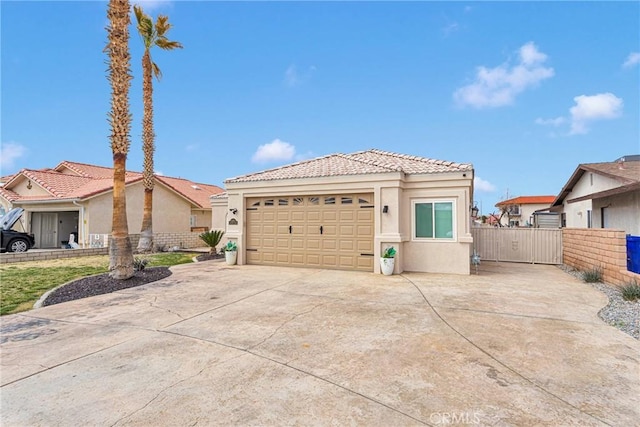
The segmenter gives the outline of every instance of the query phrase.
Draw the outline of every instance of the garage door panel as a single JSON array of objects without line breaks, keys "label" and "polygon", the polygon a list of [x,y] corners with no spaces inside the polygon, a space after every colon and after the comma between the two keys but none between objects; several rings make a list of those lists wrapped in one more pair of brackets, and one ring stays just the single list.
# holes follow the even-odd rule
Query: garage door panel
[{"label": "garage door panel", "polygon": [[326,209],[322,211],[321,216],[323,222],[335,222],[337,219],[337,212],[334,210],[330,210]]},{"label": "garage door panel", "polygon": [[366,240],[357,240],[357,243],[356,250],[361,253],[372,253],[373,251],[373,242]]},{"label": "garage door panel", "polygon": [[339,213],[339,220],[342,222],[353,222],[355,218],[356,214],[353,210],[341,210]]},{"label": "garage door panel", "polygon": [[322,250],[328,250],[332,251],[337,249],[337,241],[332,239],[331,240],[325,239],[326,240],[322,240],[321,244]]},{"label": "garage door panel", "polygon": [[352,225],[341,225],[340,228],[339,232],[341,237],[351,237],[355,236],[355,227]]},{"label": "garage door panel", "polygon": [[357,269],[372,271],[373,269],[373,263],[374,257],[373,257],[362,256],[357,258]]},{"label": "garage door panel", "polygon": [[305,262],[306,265],[308,265],[316,267],[321,265],[321,258],[319,254],[307,254]]},{"label": "garage door panel", "polygon": [[373,222],[373,209],[359,209],[356,214],[357,220],[359,223],[366,222]]},{"label": "garage door panel", "polygon": [[296,210],[291,212],[291,214],[290,218],[292,222],[302,222],[302,224],[305,220],[305,211],[303,210]]},{"label": "garage door panel", "polygon": [[363,206],[372,206],[373,194],[353,194],[351,195],[335,195],[255,198],[248,200],[247,219],[247,247],[256,251],[247,251],[247,262],[254,264],[286,265],[373,271],[373,257],[360,255],[373,253],[373,232],[374,210]]},{"label": "garage door panel", "polygon": [[334,225],[323,225],[322,235],[328,237],[338,236],[337,235],[337,227]]},{"label": "garage door panel", "polygon": [[353,240],[340,240],[339,243],[339,249],[342,251],[348,251],[353,252],[355,248],[355,245]]},{"label": "garage door panel", "polygon": [[271,238],[263,238],[262,240],[261,238],[261,243],[259,246],[265,249],[275,249],[275,239]]},{"label": "garage door panel", "polygon": [[304,266],[305,264],[305,257],[303,253],[292,253],[291,256],[290,260],[291,264],[298,266]]},{"label": "garage door panel", "polygon": [[306,246],[307,250],[319,250],[321,247],[321,243],[320,239],[307,239],[306,242]]},{"label": "garage door panel", "polygon": [[307,217],[307,222],[315,222],[319,224],[320,224],[321,220],[321,212],[318,210],[308,210],[306,215]]}]

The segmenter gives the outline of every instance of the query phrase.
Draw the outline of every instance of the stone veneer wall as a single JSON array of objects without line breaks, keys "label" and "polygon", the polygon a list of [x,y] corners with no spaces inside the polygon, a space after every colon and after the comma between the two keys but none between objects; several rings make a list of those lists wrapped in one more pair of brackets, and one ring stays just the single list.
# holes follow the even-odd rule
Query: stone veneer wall
[{"label": "stone veneer wall", "polygon": [[640,275],[627,270],[626,236],[624,230],[607,229],[563,228],[563,263],[579,270],[587,270],[597,268],[601,268],[603,272],[603,279],[606,283],[618,286],[624,285],[635,280],[640,284]]}]

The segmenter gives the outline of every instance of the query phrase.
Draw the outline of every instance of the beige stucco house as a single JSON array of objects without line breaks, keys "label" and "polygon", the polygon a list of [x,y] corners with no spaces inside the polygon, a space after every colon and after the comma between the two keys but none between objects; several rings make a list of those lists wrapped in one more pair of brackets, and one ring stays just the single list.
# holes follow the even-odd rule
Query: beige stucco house
[{"label": "beige stucco house", "polygon": [[474,170],[472,165],[392,153],[378,150],[370,150],[347,154],[334,154],[225,180],[226,193],[211,198],[213,213],[212,228],[225,230],[227,239],[236,241],[239,247],[238,262],[244,264],[282,265],[380,272],[379,257],[387,247],[393,246],[398,250],[394,272],[411,271],[469,274],[469,259],[472,242],[470,231],[470,208],[472,204]]},{"label": "beige stucco house", "polygon": [[[23,228],[35,235],[37,248],[57,248],[73,233],[81,247],[89,247],[97,244],[104,245],[106,237],[111,232],[112,220],[112,202],[113,169],[104,167],[67,161],[63,161],[53,169],[35,170],[24,169],[7,179],[0,189],[0,210],[7,212],[16,206],[26,209],[21,219]],[[211,208],[209,197],[222,192],[222,188],[212,185],[195,183],[185,179],[157,175],[154,191],[153,218],[154,233],[184,234],[185,240],[192,232],[207,230],[211,224]],[[142,221],[143,203],[143,193],[142,174],[135,172],[127,172],[126,179],[127,216],[130,235],[139,233]]]},{"label": "beige stucco house", "polygon": [[521,196],[501,201],[495,205],[500,211],[499,217],[501,226],[514,227],[528,227],[534,225],[534,213],[549,208],[556,197],[552,195],[544,195],[542,196]]},{"label": "beige stucco house", "polygon": [[623,157],[613,162],[582,164],[578,166],[553,202],[551,210],[561,213],[563,226],[571,228],[612,228],[624,230],[627,234],[640,235],[640,155]]}]

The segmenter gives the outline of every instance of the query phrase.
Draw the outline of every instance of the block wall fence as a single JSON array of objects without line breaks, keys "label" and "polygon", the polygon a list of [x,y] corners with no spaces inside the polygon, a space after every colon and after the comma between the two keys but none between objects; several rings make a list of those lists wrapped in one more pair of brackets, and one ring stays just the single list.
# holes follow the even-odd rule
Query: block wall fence
[{"label": "block wall fence", "polygon": [[[60,259],[80,257],[96,255],[108,255],[108,247],[101,247],[99,248],[73,249],[56,249],[39,252],[7,253],[0,254],[0,264],[13,263],[31,261],[38,261]],[[165,251],[177,246],[182,249],[189,249],[206,246],[199,236],[200,232],[186,232],[182,233],[158,233],[154,234],[154,244],[156,247],[161,246],[165,247]],[[130,238],[134,252],[140,237],[139,234],[132,234]]]},{"label": "block wall fence", "polygon": [[608,229],[563,228],[563,263],[579,270],[588,270],[596,268],[602,268],[604,282],[620,287],[634,280],[640,285],[640,275],[627,270],[626,236],[624,230]]}]

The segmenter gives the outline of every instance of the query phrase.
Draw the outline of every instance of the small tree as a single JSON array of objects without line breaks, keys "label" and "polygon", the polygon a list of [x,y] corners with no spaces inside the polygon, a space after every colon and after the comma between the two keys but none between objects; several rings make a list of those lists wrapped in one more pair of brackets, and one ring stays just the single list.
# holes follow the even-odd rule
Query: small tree
[{"label": "small tree", "polygon": [[212,230],[210,231],[201,233],[199,236],[202,241],[210,248],[210,254],[215,254],[216,250],[216,247],[220,242],[225,232],[221,230]]}]

